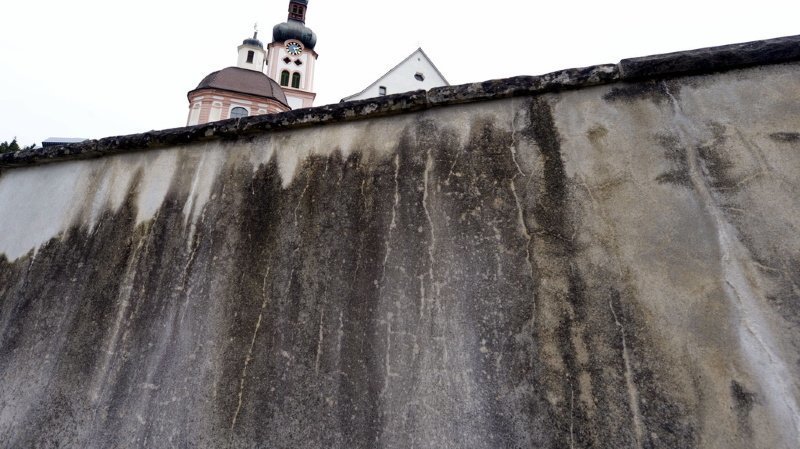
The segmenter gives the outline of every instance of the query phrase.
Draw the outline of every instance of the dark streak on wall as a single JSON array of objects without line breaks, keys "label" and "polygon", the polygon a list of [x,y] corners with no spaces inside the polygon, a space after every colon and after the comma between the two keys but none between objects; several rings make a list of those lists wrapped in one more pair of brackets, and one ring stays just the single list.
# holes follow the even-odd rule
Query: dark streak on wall
[{"label": "dark streak on wall", "polygon": [[[378,116],[405,114],[379,120],[366,111],[371,103],[213,125],[210,145],[163,149],[177,167],[153,216],[138,219],[149,191],[146,155],[113,154],[148,147],[146,135],[123,137],[119,149],[108,142],[2,159],[8,165],[38,164],[49,158],[103,158],[64,165],[79,170],[116,159],[137,167],[119,208],[101,207],[96,223],[79,216],[22,256],[0,255],[0,441],[9,447],[126,447],[537,448],[791,448],[797,368],[800,250],[796,234],[796,166],[791,108],[775,100],[786,95],[761,80],[796,79],[797,64],[719,75],[636,81],[603,86],[608,68],[568,72],[597,87],[565,92],[578,78],[526,79],[534,85],[487,83],[482,92],[466,87],[390,98]],[[0,192],[9,192],[8,180],[26,181],[47,196],[46,167],[33,166],[0,174]],[[158,146],[197,139],[200,127],[168,132]],[[108,189],[106,172],[86,181],[89,195]],[[197,183],[211,186],[207,202],[196,203]],[[220,156],[219,172],[202,169],[214,155]],[[770,365],[763,371],[758,355],[768,352]],[[732,259],[746,275],[731,274]],[[341,124],[357,118],[368,125]]]}]

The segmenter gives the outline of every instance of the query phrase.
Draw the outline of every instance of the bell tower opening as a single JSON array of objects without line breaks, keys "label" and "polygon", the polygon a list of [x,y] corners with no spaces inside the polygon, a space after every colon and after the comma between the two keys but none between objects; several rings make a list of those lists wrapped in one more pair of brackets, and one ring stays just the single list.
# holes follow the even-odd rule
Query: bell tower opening
[{"label": "bell tower opening", "polygon": [[290,1],[289,8],[289,13],[288,20],[293,20],[298,22],[305,23],[306,4],[308,2],[294,1]]}]

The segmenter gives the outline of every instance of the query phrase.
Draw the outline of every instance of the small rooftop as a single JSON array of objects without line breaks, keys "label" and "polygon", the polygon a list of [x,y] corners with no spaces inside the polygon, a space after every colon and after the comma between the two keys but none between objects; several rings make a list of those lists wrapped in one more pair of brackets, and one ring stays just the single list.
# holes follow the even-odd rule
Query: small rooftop
[{"label": "small rooftop", "polygon": [[253,46],[263,49],[263,44],[257,37],[258,33],[257,30],[252,38],[245,39],[242,44],[242,45],[246,45]]},{"label": "small rooftop", "polygon": [[78,138],[56,137],[50,137],[41,142],[42,148],[64,145],[68,144],[79,143],[90,140],[86,138]]}]

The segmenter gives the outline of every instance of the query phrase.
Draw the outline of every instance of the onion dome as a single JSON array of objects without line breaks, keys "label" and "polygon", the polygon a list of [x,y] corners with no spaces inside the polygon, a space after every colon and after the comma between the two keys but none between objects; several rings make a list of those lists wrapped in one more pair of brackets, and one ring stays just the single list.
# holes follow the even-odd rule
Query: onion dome
[{"label": "onion dome", "polygon": [[216,89],[273,99],[283,104],[288,106],[288,102],[286,98],[285,94],[279,84],[263,73],[257,71],[245,69],[237,67],[229,67],[222,70],[214,72],[205,77],[195,89],[189,93],[189,97],[195,92],[202,89]]},{"label": "onion dome", "polygon": [[317,41],[317,37],[315,33],[301,22],[294,20],[287,20],[289,21],[276,25],[273,29],[273,42],[283,42],[292,39],[300,41],[304,46],[310,49],[314,49]]},{"label": "onion dome", "polygon": [[257,38],[258,33],[257,30],[252,38],[245,39],[242,44],[245,45],[254,46],[263,49],[263,43],[259,40]]}]

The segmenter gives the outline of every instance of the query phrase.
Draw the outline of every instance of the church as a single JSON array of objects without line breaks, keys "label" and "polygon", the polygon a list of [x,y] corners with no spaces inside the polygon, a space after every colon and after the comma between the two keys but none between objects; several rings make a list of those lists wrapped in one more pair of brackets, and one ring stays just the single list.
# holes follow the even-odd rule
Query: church
[{"label": "church", "polygon": [[311,107],[316,96],[313,88],[315,64],[318,56],[314,49],[317,39],[316,34],[304,24],[309,0],[289,0],[288,20],[273,27],[272,42],[266,46],[259,40],[257,30],[252,38],[245,39],[238,48],[237,64],[209,74],[192,90],[188,92],[189,108],[187,126],[234,118],[275,113],[296,109]]}]

